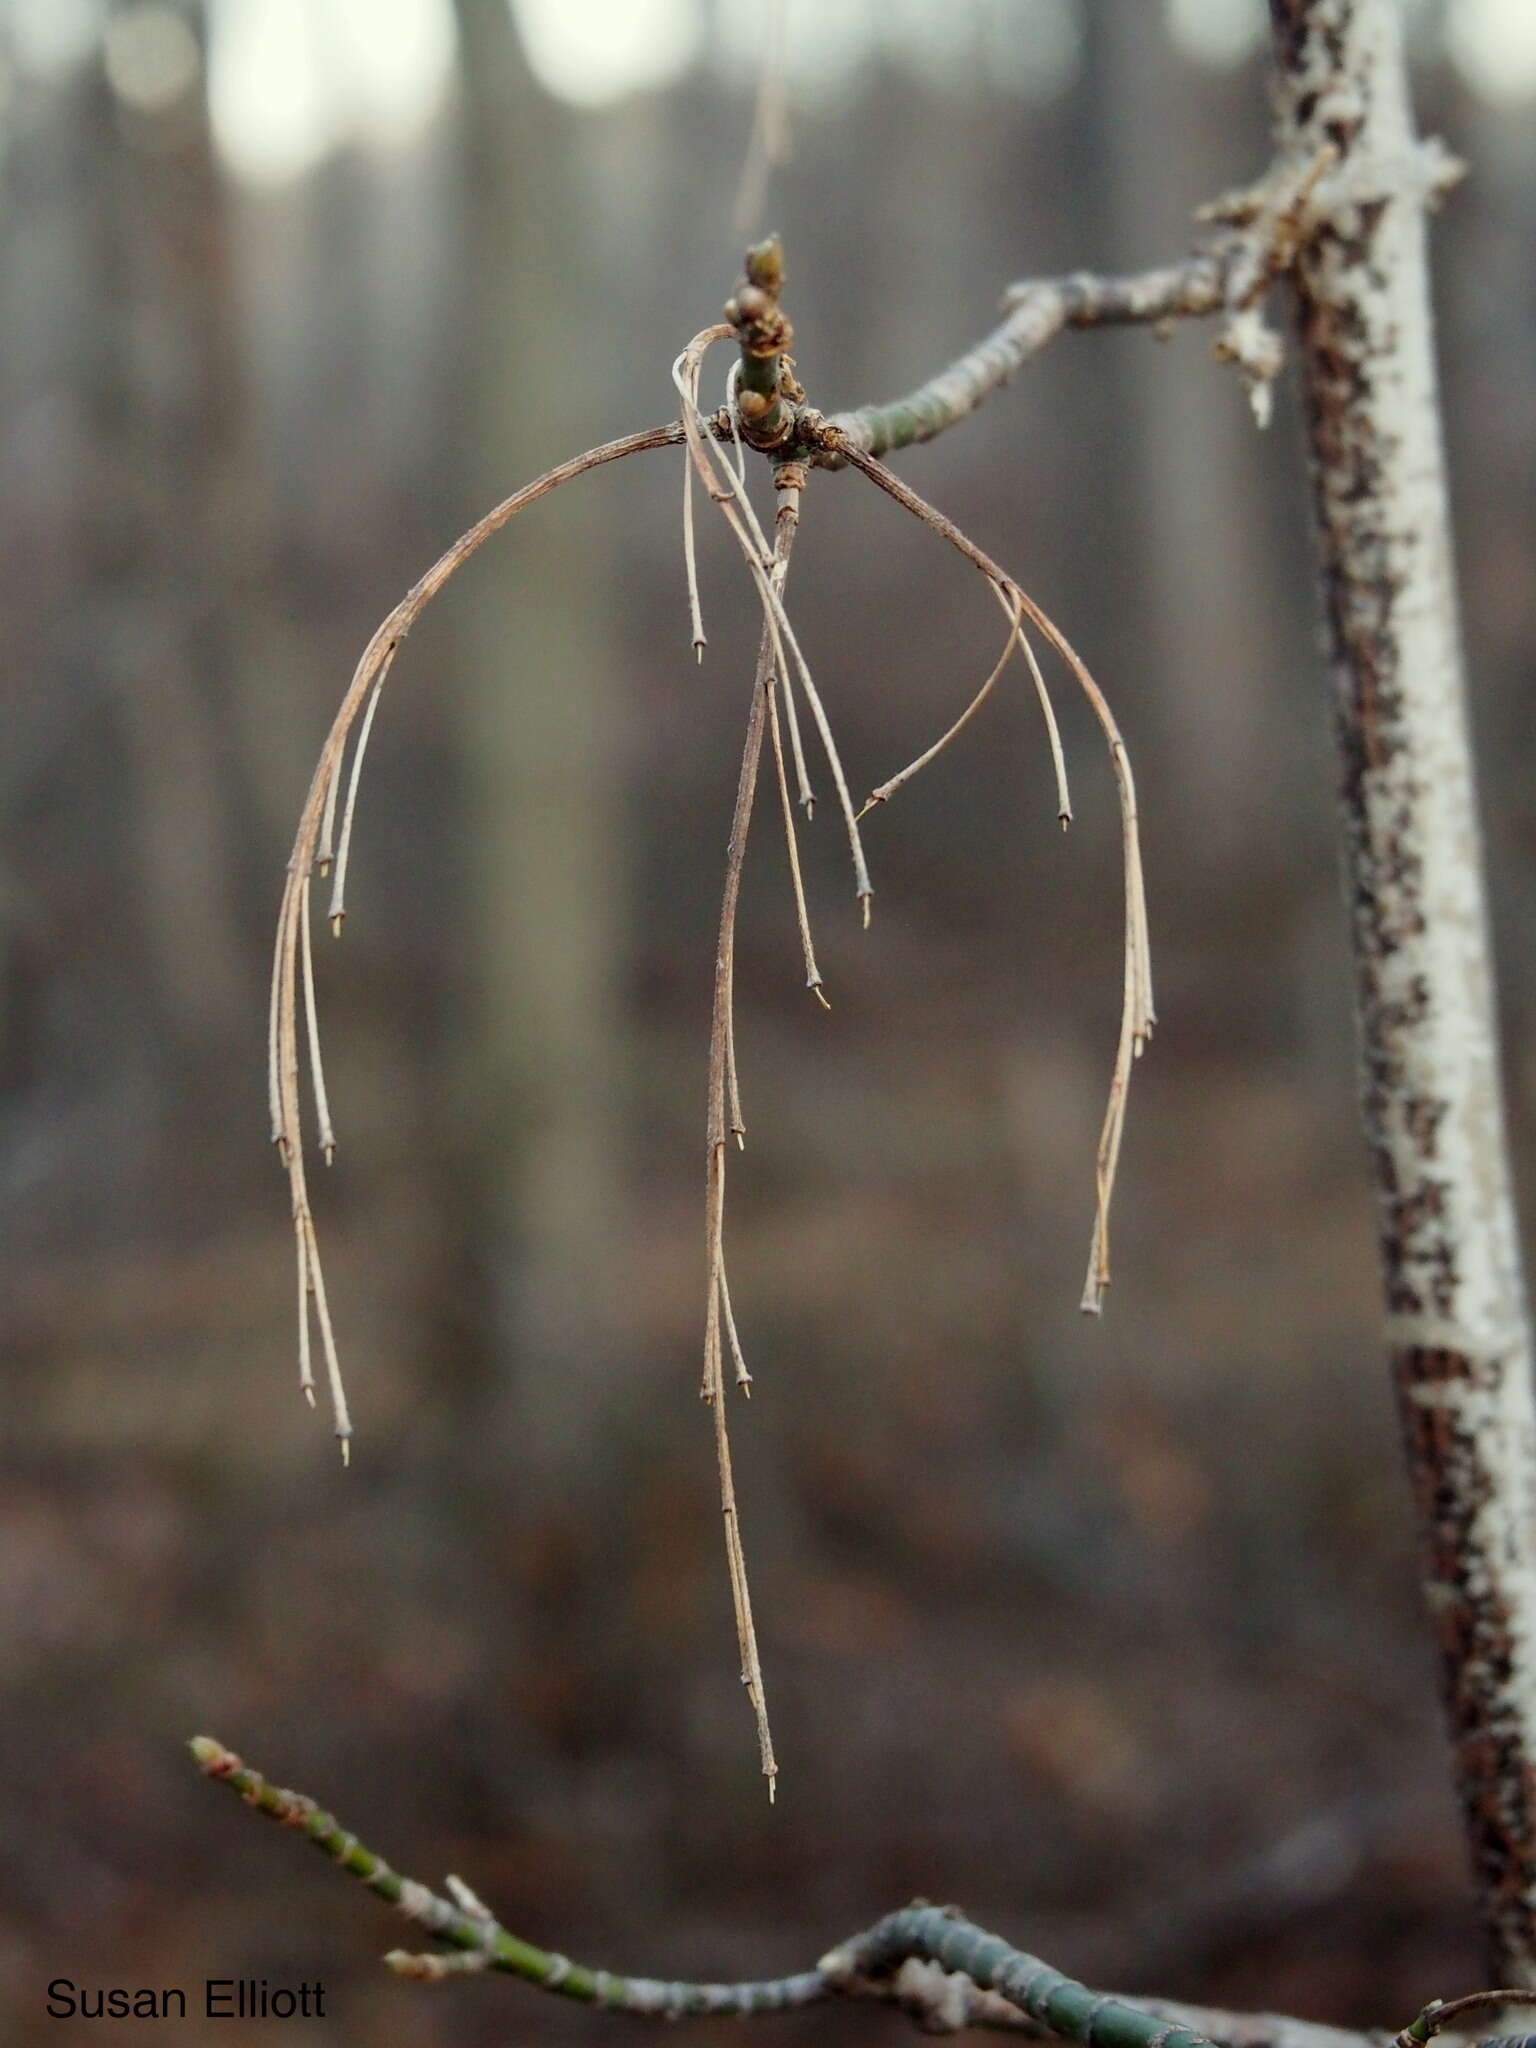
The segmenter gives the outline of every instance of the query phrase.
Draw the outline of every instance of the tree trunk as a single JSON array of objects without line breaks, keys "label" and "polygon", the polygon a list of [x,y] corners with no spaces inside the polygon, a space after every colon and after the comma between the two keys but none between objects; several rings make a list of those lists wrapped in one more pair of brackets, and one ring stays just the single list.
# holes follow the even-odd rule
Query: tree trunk
[{"label": "tree trunk", "polygon": [[1343,851],[1356,971],[1363,1112],[1377,1205],[1390,1357],[1418,1510],[1425,1592],[1437,1640],[1458,1783],[1497,1981],[1536,1987],[1536,1437],[1530,1331],[1504,1135],[1489,944],[1455,598],[1426,265],[1425,210],[1442,160],[1415,140],[1396,0],[1272,0],[1282,150],[1305,156],[1331,141],[1340,157],[1320,195],[1324,222],[1304,253],[1297,279],[1303,381],[1343,769]]},{"label": "tree trunk", "polygon": [[[623,1205],[621,990],[624,874],[618,669],[602,609],[606,562],[602,507],[572,491],[521,519],[459,599],[465,670],[462,727],[473,919],[472,1011],[464,1033],[477,1128],[471,1147],[493,1340],[514,1381],[508,1402],[524,1459],[538,1465],[562,1494],[591,1463],[590,1402],[611,1374],[615,1251]],[[585,248],[579,193],[571,171],[569,116],[545,99],[528,74],[505,0],[456,0],[461,49],[471,383],[465,414],[476,510],[583,445],[590,422],[583,333],[570,312]]]}]

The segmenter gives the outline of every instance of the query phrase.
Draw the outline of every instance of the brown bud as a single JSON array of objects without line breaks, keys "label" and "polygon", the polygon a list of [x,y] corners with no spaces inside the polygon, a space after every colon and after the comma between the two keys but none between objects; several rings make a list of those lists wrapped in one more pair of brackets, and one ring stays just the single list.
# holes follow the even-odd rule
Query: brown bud
[{"label": "brown bud", "polygon": [[776,234],[747,250],[745,262],[745,273],[748,280],[776,295],[783,286],[783,259],[782,246]]}]

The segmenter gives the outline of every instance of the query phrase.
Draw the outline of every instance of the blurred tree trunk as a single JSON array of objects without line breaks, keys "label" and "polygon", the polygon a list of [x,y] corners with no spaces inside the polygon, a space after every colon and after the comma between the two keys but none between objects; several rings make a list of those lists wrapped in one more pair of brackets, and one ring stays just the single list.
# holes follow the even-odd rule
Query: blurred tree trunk
[{"label": "blurred tree trunk", "polygon": [[1326,140],[1339,152],[1324,219],[1302,253],[1297,282],[1304,394],[1342,756],[1345,875],[1356,969],[1362,1099],[1376,1197],[1390,1355],[1419,1514],[1427,1604],[1436,1634],[1457,1776],[1497,1983],[1536,1987],[1536,1432],[1531,1339],[1506,1143],[1476,799],[1470,753],[1433,345],[1424,223],[1439,160],[1415,138],[1396,0],[1272,0],[1282,151],[1307,156]]},{"label": "blurred tree trunk", "polygon": [[[1204,334],[1149,347],[1139,335],[1126,353],[1132,393],[1128,421],[1140,470],[1135,501],[1149,512],[1130,541],[1142,557],[1134,597],[1146,624],[1144,663],[1169,684],[1158,710],[1171,769],[1167,788],[1181,814],[1167,820],[1169,844],[1195,846],[1208,873],[1213,854],[1231,861],[1289,807],[1265,726],[1278,664],[1274,579],[1264,563],[1263,465],[1254,459],[1255,427],[1234,379],[1213,392]],[[1194,204],[1231,181],[1233,127],[1209,118],[1216,84],[1177,59],[1159,9],[1106,8],[1095,28],[1100,57],[1097,83],[1112,268],[1143,261],[1145,251],[1180,246]],[[1181,475],[1196,479],[1194,489],[1168,490],[1166,480]]]},{"label": "blurred tree trunk", "polygon": [[[79,136],[80,220],[87,223],[100,310],[84,326],[97,348],[84,364],[95,461],[83,498],[82,572],[95,586],[93,650],[113,708],[128,782],[129,872],[164,1023],[179,1053],[220,1054],[261,1002],[240,943],[229,800],[213,689],[223,623],[212,614],[216,554],[228,531],[238,385],[223,203],[199,69],[172,103],[149,112],[114,98],[99,54],[91,69]],[[201,17],[183,16],[196,34]]]},{"label": "blurred tree trunk", "polygon": [[[618,788],[621,703],[607,626],[602,510],[579,484],[516,522],[459,593],[465,652],[462,767],[467,804],[472,922],[467,1018],[471,1192],[483,1226],[478,1254],[497,1364],[514,1366],[517,1433],[535,1464],[566,1480],[589,1437],[589,1392],[608,1362],[622,1184],[619,1030],[625,852]],[[531,82],[505,0],[458,0],[467,201],[465,322],[473,364],[460,418],[466,435],[467,518],[588,440],[592,411],[582,364],[593,356],[576,314],[584,247],[570,117]]]}]

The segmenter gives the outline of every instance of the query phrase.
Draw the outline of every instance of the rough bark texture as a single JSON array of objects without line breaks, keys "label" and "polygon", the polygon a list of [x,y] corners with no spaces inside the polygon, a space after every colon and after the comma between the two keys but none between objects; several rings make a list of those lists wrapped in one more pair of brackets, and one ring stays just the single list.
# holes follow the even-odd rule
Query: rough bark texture
[{"label": "rough bark texture", "polygon": [[1336,171],[1318,195],[1322,223],[1303,255],[1297,282],[1303,375],[1342,757],[1345,878],[1356,966],[1363,1112],[1377,1203],[1390,1354],[1420,1522],[1426,1597],[1436,1635],[1454,1759],[1497,1982],[1536,1985],[1536,1438],[1529,1325],[1504,1136],[1490,960],[1454,590],[1426,270],[1424,213],[1443,161],[1415,140],[1395,0],[1272,0],[1283,149],[1307,152],[1330,140],[1340,152]]}]

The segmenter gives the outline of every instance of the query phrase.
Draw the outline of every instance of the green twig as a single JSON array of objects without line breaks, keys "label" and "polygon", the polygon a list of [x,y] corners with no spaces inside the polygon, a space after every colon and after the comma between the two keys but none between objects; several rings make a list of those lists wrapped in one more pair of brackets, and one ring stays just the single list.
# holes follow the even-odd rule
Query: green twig
[{"label": "green twig", "polygon": [[901,399],[833,415],[827,424],[859,452],[875,456],[929,440],[975,410],[990,395],[1007,384],[1031,357],[1065,329],[1130,324],[1157,324],[1179,318],[1208,316],[1225,309],[1228,277],[1242,244],[1236,237],[1174,264],[1128,278],[1111,278],[1082,273],[1034,281],[1012,293],[1006,316],[980,343]]},{"label": "green twig", "polygon": [[984,1993],[995,1994],[1056,2037],[1089,2048],[1212,2048],[1209,2038],[1187,2026],[1172,2023],[1113,1996],[1098,1993],[959,1916],[952,1908],[916,1904],[887,1916],[873,1928],[823,1957],[818,1968],[842,1988],[861,1978],[886,1978],[912,1957],[938,1964],[943,1971],[961,1974]]},{"label": "green twig", "polygon": [[[897,2006],[930,2032],[975,2025],[1092,2048],[1396,2048],[1389,2035],[1352,2034],[1280,2016],[1214,2012],[1100,1994],[964,1919],[954,1909],[915,1902],[829,1952],[814,1969],[775,1979],[723,1984],[676,1982],[630,1977],[572,1962],[509,1933],[460,1879],[447,1879],[451,1900],[398,1873],[308,1797],[270,1784],[217,1741],[199,1736],[189,1745],[201,1771],[237,1791],[247,1804],[303,1834],[327,1857],[394,1906],[449,1952],[423,1955],[391,1950],[384,1960],[398,1975],[434,1981],[482,1968],[505,1973],[578,2002],[646,2017],[740,2016],[799,2009],[839,1997],[876,2000]],[[1404,2048],[1420,2048],[1428,2036],[1414,2035]],[[1461,2007],[1430,2008],[1443,2016]]]},{"label": "green twig", "polygon": [[[1529,1990],[1491,1989],[1465,1995],[1449,2001],[1432,1999],[1396,2037],[1392,2048],[1421,2048],[1469,2013],[1502,2007],[1524,2007],[1533,2003],[1533,1993]],[[1528,2037],[1492,2037],[1507,2042]],[[1478,2048],[1494,2048],[1491,2041],[1478,2044]]]},{"label": "green twig", "polygon": [[1146,323],[1160,329],[1178,319],[1226,315],[1215,353],[1241,369],[1260,425],[1268,424],[1270,387],[1282,364],[1279,339],[1263,322],[1258,308],[1271,283],[1292,265],[1310,230],[1314,192],[1338,154],[1332,145],[1281,160],[1256,186],[1223,197],[1201,211],[1201,218],[1229,223],[1230,229],[1179,261],[1124,278],[1082,272],[1020,283],[1005,295],[1006,318],[977,345],[905,398],[836,415],[827,423],[851,446],[872,457],[932,438],[964,417],[1014,376],[1026,361],[1063,330]]},{"label": "green twig", "polygon": [[[199,1736],[189,1745],[201,1771],[238,1792],[247,1804],[305,1835],[320,1851],[449,1948],[485,1955],[486,1966],[585,2004],[654,2017],[747,2014],[791,2009],[820,2001],[833,1994],[829,1981],[819,1970],[770,1981],[722,1985],[666,1982],[622,1976],[572,1962],[507,1932],[493,1918],[469,1912],[396,1871],[307,1796],[273,1785],[216,1740]],[[395,1950],[385,1959],[400,1975],[423,1976],[420,1959]]]},{"label": "green twig", "polygon": [[[510,1934],[485,1911],[470,1911],[397,1872],[307,1796],[273,1785],[219,1742],[200,1736],[189,1745],[201,1771],[237,1791],[247,1804],[305,1835],[324,1854],[448,1948],[486,1958],[486,1966],[585,2004],[651,2017],[738,2016],[800,2008],[838,1996],[891,1997],[888,1980],[907,1959],[936,1962],[947,1972],[963,1971],[981,1991],[994,1992],[1058,2037],[1086,2048],[1213,2048],[1205,2036],[1090,1990],[943,1908],[914,1904],[832,1951],[815,1969],[776,1979],[728,1984],[676,1982],[630,1977],[581,1965]],[[401,1975],[421,1977],[451,1974],[420,1957],[393,1950],[385,1960]]]}]

